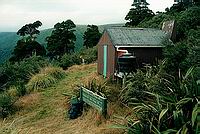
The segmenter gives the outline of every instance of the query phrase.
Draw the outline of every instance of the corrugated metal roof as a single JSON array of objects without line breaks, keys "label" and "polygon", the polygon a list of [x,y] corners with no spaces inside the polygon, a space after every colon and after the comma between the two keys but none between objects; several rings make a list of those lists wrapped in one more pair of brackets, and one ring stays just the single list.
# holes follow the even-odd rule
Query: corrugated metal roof
[{"label": "corrugated metal roof", "polygon": [[106,30],[108,33],[112,41],[113,45],[118,46],[141,46],[139,47],[146,46],[153,46],[157,47],[162,46],[162,41],[168,37],[168,36],[164,31],[156,29],[142,28],[136,28],[118,27],[109,27],[111,28],[107,28]]}]

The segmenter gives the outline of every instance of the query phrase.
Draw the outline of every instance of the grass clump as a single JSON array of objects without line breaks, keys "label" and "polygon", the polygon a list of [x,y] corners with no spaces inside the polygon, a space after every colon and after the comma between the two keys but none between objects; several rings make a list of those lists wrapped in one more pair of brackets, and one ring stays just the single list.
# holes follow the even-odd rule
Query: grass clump
[{"label": "grass clump", "polygon": [[48,87],[53,86],[51,85],[56,83],[56,79],[53,77],[49,75],[43,74],[39,74],[41,73],[35,75],[34,74],[28,83],[27,86],[27,90],[30,91],[36,91],[41,90]]},{"label": "grass clump", "polygon": [[66,74],[65,74],[64,70],[60,69],[62,68],[54,67],[44,67],[46,68],[42,68],[38,74],[32,75],[32,76],[27,85],[26,84],[27,89],[29,92],[33,91],[37,91],[50,87],[60,80],[65,77]]},{"label": "grass clump", "polygon": [[40,72],[42,74],[50,75],[51,76],[57,79],[61,79],[64,78],[66,74],[65,73],[63,69],[58,67],[54,67],[48,66],[49,67],[42,68]]}]

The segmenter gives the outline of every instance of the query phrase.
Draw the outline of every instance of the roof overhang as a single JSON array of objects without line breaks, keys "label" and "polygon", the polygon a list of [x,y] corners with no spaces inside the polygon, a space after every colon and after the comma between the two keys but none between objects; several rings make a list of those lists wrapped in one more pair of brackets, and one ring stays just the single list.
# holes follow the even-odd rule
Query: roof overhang
[{"label": "roof overhang", "polygon": [[127,48],[132,48],[141,47],[150,48],[148,47],[153,48],[162,48],[166,46],[131,46],[119,45],[115,45],[116,48],[126,47]]}]

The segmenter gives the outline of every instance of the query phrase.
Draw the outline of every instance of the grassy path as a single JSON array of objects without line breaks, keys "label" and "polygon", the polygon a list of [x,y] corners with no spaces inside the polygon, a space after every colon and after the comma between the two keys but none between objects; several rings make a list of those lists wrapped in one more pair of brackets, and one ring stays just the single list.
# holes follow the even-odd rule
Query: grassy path
[{"label": "grassy path", "polygon": [[62,93],[71,93],[76,86],[87,82],[95,77],[98,77],[96,73],[96,64],[86,65],[74,66],[70,68],[66,71],[67,77],[52,87],[47,89],[44,91],[38,93],[34,93],[24,96],[15,104],[21,107],[19,111],[15,114],[11,116],[5,121],[0,122],[2,128],[7,123],[13,122],[10,128],[12,132],[23,134],[28,134],[26,133],[35,134],[82,134],[114,134],[121,133],[117,130],[113,130],[106,127],[110,124],[110,120],[106,121],[98,126],[98,121],[96,118],[98,113],[95,109],[90,109],[77,119],[73,120],[68,120],[66,117],[66,113],[67,111],[69,98],[62,95]]}]

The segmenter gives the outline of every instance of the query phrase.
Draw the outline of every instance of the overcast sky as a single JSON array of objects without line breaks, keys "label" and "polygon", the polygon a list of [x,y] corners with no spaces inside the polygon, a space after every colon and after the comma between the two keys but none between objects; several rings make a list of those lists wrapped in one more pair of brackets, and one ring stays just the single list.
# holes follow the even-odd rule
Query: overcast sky
[{"label": "overcast sky", "polygon": [[[76,24],[94,24],[98,25],[116,23],[124,23],[125,21],[124,19],[126,15],[131,7],[133,0],[0,0],[0,32],[5,31],[16,31],[24,25],[28,23],[31,23],[39,19],[43,24],[41,29],[51,28],[55,24],[58,22],[61,22],[65,20],[70,19]],[[150,4],[149,8],[155,12],[158,11],[164,11],[166,7],[172,6],[174,0],[146,0]]]}]

